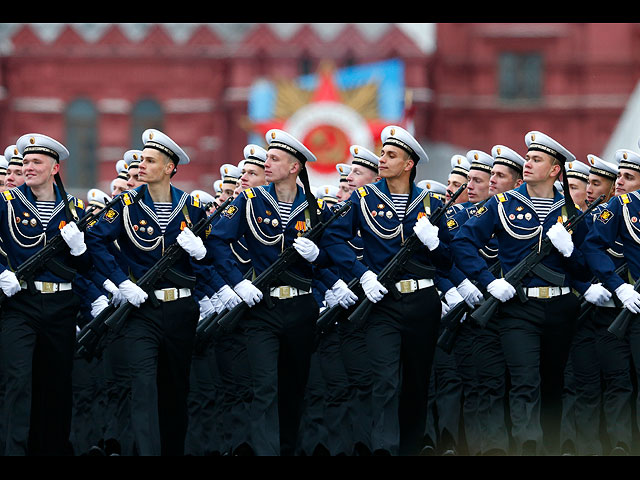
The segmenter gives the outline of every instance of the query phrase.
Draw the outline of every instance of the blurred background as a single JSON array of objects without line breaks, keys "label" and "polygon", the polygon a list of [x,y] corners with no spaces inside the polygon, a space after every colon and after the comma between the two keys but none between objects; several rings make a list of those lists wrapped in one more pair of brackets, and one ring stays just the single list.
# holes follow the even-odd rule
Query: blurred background
[{"label": "blurred background", "polygon": [[503,144],[525,154],[524,136],[528,130],[540,130],[552,136],[584,162],[588,153],[612,162],[616,148],[638,150],[640,98],[637,87],[640,76],[640,23],[80,23],[0,23],[0,152],[24,133],[37,132],[52,136],[66,145],[72,155],[63,165],[62,176],[69,192],[86,199],[86,190],[96,187],[108,192],[110,183],[116,176],[115,165],[127,149],[142,148],[141,133],[147,128],[158,128],[174,139],[190,155],[191,163],[180,170],[173,183],[184,190],[202,189],[211,193],[222,163],[240,163],[246,143],[265,145],[264,134],[270,128],[283,128],[305,143],[319,159],[310,169],[311,184],[338,184],[337,163],[350,163],[349,146],[356,143],[379,153],[381,129],[390,124],[400,125],[412,132],[430,156],[429,164],[420,165],[417,180],[430,179],[446,183],[452,155],[478,149],[489,153],[494,145]]}]

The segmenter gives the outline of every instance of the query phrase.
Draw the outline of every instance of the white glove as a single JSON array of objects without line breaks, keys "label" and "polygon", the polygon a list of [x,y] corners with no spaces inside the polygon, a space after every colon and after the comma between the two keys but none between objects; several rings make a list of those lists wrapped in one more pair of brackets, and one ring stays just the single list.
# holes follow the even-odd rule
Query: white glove
[{"label": "white glove", "polygon": [[625,307],[630,311],[635,314],[640,313],[640,293],[636,292],[631,284],[625,283],[616,288],[615,292],[618,297]]},{"label": "white glove", "polygon": [[303,258],[309,262],[313,262],[317,258],[319,254],[319,249],[316,244],[312,241],[306,238],[298,237],[294,240],[293,245],[295,249]]},{"label": "white glove", "polygon": [[376,303],[382,299],[384,295],[388,293],[388,291],[377,279],[377,275],[373,272],[368,270],[360,277],[360,282],[363,288],[364,292],[367,297],[371,302]]},{"label": "white glove", "polygon": [[64,240],[70,248],[70,252],[73,256],[77,256],[81,255],[85,252],[87,248],[84,239],[84,233],[79,230],[75,222],[70,222],[63,227],[60,232]]},{"label": "white glove", "polygon": [[573,251],[574,247],[572,240],[571,235],[561,223],[556,223],[548,230],[546,234],[549,238],[556,249],[565,257],[570,257]]},{"label": "white glove", "polygon": [[210,302],[211,302],[216,312],[216,313],[220,313],[225,310],[225,306],[224,305],[219,298],[218,294],[214,293],[210,298]]},{"label": "white glove", "polygon": [[427,217],[423,215],[416,223],[413,228],[414,231],[422,243],[431,251],[438,247],[439,243],[438,232],[439,230],[437,226],[432,225]]},{"label": "white glove", "polygon": [[7,297],[11,297],[12,296],[21,290],[20,284],[14,272],[7,269],[0,274],[0,287]]},{"label": "white glove", "polygon": [[199,300],[200,316],[201,319],[206,317],[213,312],[215,312],[215,309],[213,304],[208,296],[204,296],[203,298]]},{"label": "white glove", "polygon": [[121,305],[126,302],[126,298],[122,294],[118,288],[110,279],[106,279],[103,283],[103,287],[106,291],[112,295],[112,303],[117,307]]},{"label": "white glove", "polygon": [[590,286],[584,294],[585,300],[595,305],[600,306],[604,305],[605,303],[609,301],[611,297],[611,293],[599,283]]},{"label": "white glove", "polygon": [[333,289],[328,289],[325,293],[324,300],[329,308],[331,308],[334,306],[338,304],[338,298],[337,300],[335,293],[331,290]]},{"label": "white glove", "polygon": [[464,301],[463,297],[454,286],[448,290],[445,294],[445,301],[450,308],[453,307],[459,303]]},{"label": "white glove", "polygon": [[470,307],[473,307],[480,304],[484,298],[481,291],[475,286],[467,279],[465,278],[456,288]]},{"label": "white glove", "polygon": [[342,279],[338,279],[332,287],[331,290],[335,296],[337,302],[345,309],[355,304],[358,298],[348,287],[348,286]]},{"label": "white glove", "polygon": [[515,295],[516,291],[514,287],[508,282],[503,278],[499,278],[489,283],[487,287],[487,291],[493,296],[502,302],[505,302],[509,300]]},{"label": "white glove", "polygon": [[262,300],[263,295],[261,291],[256,287],[248,279],[244,279],[232,288],[246,304],[247,303],[250,308]]},{"label": "white glove", "polygon": [[229,286],[225,284],[216,292],[217,297],[222,304],[225,309],[230,310],[234,307],[242,302],[242,300],[238,294]]},{"label": "white glove", "polygon": [[178,235],[176,240],[181,247],[191,256],[197,260],[201,260],[206,255],[206,249],[201,238],[196,236],[190,229],[186,228]]},{"label": "white glove", "polygon": [[444,302],[441,302],[442,307],[441,310],[441,318],[445,315],[447,314],[451,307],[446,304],[448,303]]},{"label": "white glove", "polygon": [[130,303],[137,307],[144,303],[148,297],[148,294],[138,286],[130,280],[127,279],[118,285],[118,287],[121,293],[126,299]]},{"label": "white glove", "polygon": [[105,295],[101,295],[91,303],[91,314],[92,318],[97,317],[100,313],[105,308],[109,305],[109,301]]}]

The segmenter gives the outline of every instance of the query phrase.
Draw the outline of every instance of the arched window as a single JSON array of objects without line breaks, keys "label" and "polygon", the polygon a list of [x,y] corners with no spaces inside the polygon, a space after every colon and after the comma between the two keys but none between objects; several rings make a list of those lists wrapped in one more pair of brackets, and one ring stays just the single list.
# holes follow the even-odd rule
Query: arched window
[{"label": "arched window", "polygon": [[62,167],[62,178],[66,190],[95,188],[98,157],[97,126],[97,111],[92,101],[80,98],[73,101],[68,105],[65,115],[66,125],[65,145],[71,154]]},{"label": "arched window", "polygon": [[142,149],[142,134],[146,129],[151,128],[163,131],[163,113],[161,105],[156,101],[152,99],[144,99],[137,102],[133,108],[132,113],[131,136],[131,148],[136,149]]}]

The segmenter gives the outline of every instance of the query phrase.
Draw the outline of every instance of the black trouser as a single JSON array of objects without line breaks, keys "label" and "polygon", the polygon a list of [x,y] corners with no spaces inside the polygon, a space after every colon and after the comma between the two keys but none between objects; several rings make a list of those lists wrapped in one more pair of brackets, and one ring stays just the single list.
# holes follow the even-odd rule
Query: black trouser
[{"label": "black trouser", "polygon": [[453,353],[459,375],[462,381],[463,388],[462,409],[462,418],[465,435],[467,451],[469,455],[477,455],[481,453],[481,445],[483,433],[481,429],[480,419],[478,415],[479,402],[478,379],[476,364],[473,355],[473,345],[475,342],[476,329],[472,329],[469,322],[465,321],[460,325],[457,338],[453,349]]},{"label": "black trouser", "polygon": [[473,358],[477,373],[478,405],[477,415],[482,434],[481,443],[481,453],[496,453],[496,451],[509,452],[509,430],[506,421],[507,370],[496,318],[493,316],[483,328],[471,324],[471,328],[475,331],[474,341],[472,346]]},{"label": "black trouser", "polygon": [[603,410],[608,438],[609,447],[615,447],[620,441],[631,449],[632,435],[632,415],[633,393],[631,349],[628,336],[621,340],[607,330],[610,324],[620,312],[620,308],[595,307],[592,318],[595,331],[596,347],[599,363],[601,367],[604,386],[603,391]]},{"label": "black trouser", "polygon": [[220,455],[228,448],[224,443],[223,435],[224,431],[222,421],[223,385],[215,354],[215,342],[211,342],[204,349],[193,353],[190,376],[190,386],[187,400],[189,421],[185,443],[185,454],[197,456],[212,455]]},{"label": "black trouser", "polygon": [[374,305],[365,324],[367,344],[373,375],[372,408],[372,450],[388,452],[393,455],[413,455],[419,453],[423,438],[428,400],[428,386],[439,327],[442,307],[437,290],[433,286],[406,294],[396,301],[391,293]]},{"label": "black trouser", "polygon": [[131,407],[130,403],[131,391],[131,373],[128,362],[127,343],[121,332],[110,331],[107,335],[105,347],[102,354],[105,394],[106,400],[104,438],[110,441],[114,440],[119,443],[122,456],[132,456],[135,452],[133,433],[131,427]]},{"label": "black trouser", "polygon": [[73,399],[71,441],[76,455],[83,455],[93,446],[98,444],[99,440],[103,438],[105,406],[103,393],[104,389],[104,378],[102,374],[102,357],[94,358],[89,361],[77,355],[74,361],[72,376]]},{"label": "black trouser", "polygon": [[339,318],[337,326],[340,342],[340,349],[345,370],[348,377],[349,387],[351,391],[349,398],[348,412],[349,424],[352,428],[352,440],[355,448],[362,446],[371,451],[371,412],[372,372],[367,350],[365,331],[358,328],[347,318],[348,314],[346,310]]},{"label": "black trouser", "polygon": [[328,448],[331,455],[351,454],[354,448],[351,429],[349,427],[349,410],[350,405],[349,398],[351,393],[348,377],[341,352],[339,333],[335,327],[326,332],[321,334],[317,348],[320,369],[323,377],[325,386],[324,399],[324,421],[328,435]]},{"label": "black trouser", "polygon": [[216,340],[214,349],[218,368],[223,386],[222,403],[225,443],[229,451],[233,452],[243,444],[250,445],[250,435],[249,412],[253,392],[251,382],[244,330],[240,324],[233,332],[221,334]]},{"label": "black trouser", "polygon": [[[311,357],[314,347],[315,326],[319,311],[318,305],[312,293],[287,299],[265,298],[249,310],[243,320],[246,328],[247,350],[254,392],[250,410],[252,447],[257,455],[293,455],[295,451]],[[273,308],[269,308],[268,300],[272,301]]]},{"label": "black trouser", "polygon": [[561,443],[570,440],[574,442],[577,453],[581,455],[598,455],[603,453],[599,435],[601,403],[601,385],[600,366],[596,350],[595,333],[591,320],[587,319],[577,326],[570,349],[570,354],[565,371],[565,379],[563,397],[563,408],[561,430]]},{"label": "black trouser", "polygon": [[71,290],[54,293],[30,293],[25,289],[4,301],[0,310],[2,318],[2,348],[6,369],[6,387],[4,411],[6,430],[5,455],[69,455],[73,453],[69,441],[72,411],[72,371],[75,348],[75,322],[80,302]]},{"label": "black trouser", "polygon": [[462,380],[459,375],[453,353],[447,353],[438,346],[435,351],[429,388],[428,399],[428,410],[425,433],[425,443],[438,448],[441,453],[452,446],[458,448],[460,444],[460,437],[461,411],[463,392]]},{"label": "black trouser", "polygon": [[329,435],[326,424],[325,417],[325,404],[324,400],[326,389],[325,381],[321,371],[319,355],[317,349],[312,355],[310,361],[308,377],[305,390],[303,407],[301,416],[296,449],[296,455],[310,456],[316,454],[329,454]]},{"label": "black trouser", "polygon": [[124,333],[128,346],[128,354],[132,380],[131,411],[132,427],[137,447],[140,455],[183,455],[187,424],[187,398],[189,387],[190,371],[196,326],[199,316],[199,308],[192,296],[169,302],[159,302],[159,306],[154,306],[151,297],[138,308],[134,308],[125,322]]},{"label": "black trouser", "polygon": [[538,453],[559,454],[559,435],[562,401],[561,401],[565,367],[569,353],[576,317],[579,310],[579,301],[573,293],[546,299],[529,298],[524,304],[517,296],[499,306],[496,318],[501,337],[502,346],[511,381],[509,398],[513,437],[517,454],[522,453],[522,447],[525,442],[532,442]]}]

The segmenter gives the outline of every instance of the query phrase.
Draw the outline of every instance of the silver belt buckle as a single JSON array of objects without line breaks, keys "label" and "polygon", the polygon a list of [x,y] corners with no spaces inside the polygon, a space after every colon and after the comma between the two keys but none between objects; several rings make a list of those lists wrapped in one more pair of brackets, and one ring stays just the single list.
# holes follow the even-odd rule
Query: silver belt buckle
[{"label": "silver belt buckle", "polygon": [[280,286],[279,289],[279,298],[283,299],[284,298],[290,298],[293,296],[291,291],[291,287],[289,286]]},{"label": "silver belt buckle", "polygon": [[164,294],[164,300],[165,302],[174,301],[176,298],[176,293],[175,295],[176,290],[172,288],[167,289],[163,290]]}]

